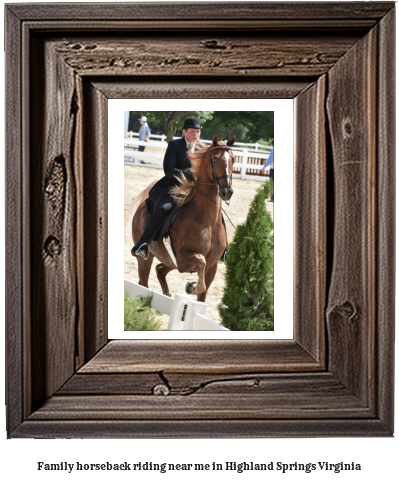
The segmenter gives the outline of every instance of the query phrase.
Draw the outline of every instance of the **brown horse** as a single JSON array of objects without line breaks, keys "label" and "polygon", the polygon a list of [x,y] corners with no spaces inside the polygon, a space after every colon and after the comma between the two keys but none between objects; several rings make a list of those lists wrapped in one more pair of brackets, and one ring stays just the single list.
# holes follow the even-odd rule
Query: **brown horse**
[{"label": "brown horse", "polygon": [[[150,244],[151,252],[147,260],[138,257],[139,284],[148,288],[148,279],[154,255],[161,263],[156,266],[156,272],[164,295],[171,296],[166,279],[167,273],[177,268],[179,272],[198,272],[198,282],[190,282],[186,288],[186,292],[197,295],[197,300],[204,302],[209,288],[216,274],[219,260],[226,246],[226,234],[222,221],[222,201],[229,201],[233,193],[232,184],[232,177],[234,157],[231,149],[236,139],[234,134],[227,143],[219,141],[217,134],[213,137],[212,145],[192,153],[191,158],[194,181],[190,182],[183,176],[179,179],[180,185],[171,191],[182,206],[180,213],[173,223],[170,235],[170,242],[173,252],[168,251],[163,239]],[[142,234],[149,217],[145,201],[156,180],[138,195],[131,205],[128,230],[136,244]]]}]

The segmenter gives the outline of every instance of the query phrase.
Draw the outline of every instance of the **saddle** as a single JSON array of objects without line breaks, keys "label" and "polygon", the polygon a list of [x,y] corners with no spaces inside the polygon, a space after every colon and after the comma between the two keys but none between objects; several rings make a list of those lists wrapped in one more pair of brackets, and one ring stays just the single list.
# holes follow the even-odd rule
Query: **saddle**
[{"label": "saddle", "polygon": [[[154,235],[152,239],[154,241],[158,241],[169,235],[174,221],[175,221],[183,206],[175,206],[169,214],[162,223]],[[145,200],[149,214],[152,215],[158,208],[160,202],[169,192],[170,188],[166,188],[158,194],[156,199],[154,202],[150,197]]]},{"label": "saddle", "polygon": [[164,221],[158,230],[155,236],[154,241],[160,240],[170,235],[170,232],[174,230],[172,230],[172,226],[182,208],[182,206],[176,206],[170,213]]}]

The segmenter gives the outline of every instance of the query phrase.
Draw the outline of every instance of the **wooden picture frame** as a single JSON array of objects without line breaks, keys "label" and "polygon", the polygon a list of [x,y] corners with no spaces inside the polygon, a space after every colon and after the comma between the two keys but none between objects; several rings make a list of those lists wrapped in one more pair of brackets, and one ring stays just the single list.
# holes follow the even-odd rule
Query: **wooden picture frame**
[{"label": "wooden picture frame", "polygon": [[[162,3],[147,4],[6,4],[6,226],[7,424],[9,438],[28,437],[42,438],[348,436],[393,436],[395,135],[394,90],[395,4],[391,2],[283,3],[190,3],[184,20],[180,14],[184,4]],[[293,98],[295,103],[294,340],[189,340],[107,341],[107,99],[143,97],[152,98]]]}]

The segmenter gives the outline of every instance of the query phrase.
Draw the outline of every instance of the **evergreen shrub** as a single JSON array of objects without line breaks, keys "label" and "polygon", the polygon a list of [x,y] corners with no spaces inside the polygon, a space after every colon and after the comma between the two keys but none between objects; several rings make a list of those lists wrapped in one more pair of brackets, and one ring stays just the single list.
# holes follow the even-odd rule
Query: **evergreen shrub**
[{"label": "evergreen shrub", "polygon": [[260,186],[249,209],[245,223],[237,227],[233,240],[229,245],[229,250],[226,257],[226,270],[224,294],[218,309],[224,326],[235,331],[272,331],[274,327],[274,249],[273,220],[266,208],[266,201],[273,193],[273,183],[270,179]]},{"label": "evergreen shrub", "polygon": [[158,329],[161,324],[161,322],[155,312],[151,307],[152,295],[144,296],[131,297],[128,291],[125,290],[124,295],[124,331],[154,331]]}]

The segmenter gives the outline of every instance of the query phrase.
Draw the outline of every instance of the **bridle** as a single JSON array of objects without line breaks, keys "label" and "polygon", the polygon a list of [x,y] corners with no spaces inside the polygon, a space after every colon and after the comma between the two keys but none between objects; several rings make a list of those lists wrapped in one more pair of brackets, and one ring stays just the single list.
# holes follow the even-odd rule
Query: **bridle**
[{"label": "bridle", "polygon": [[[216,205],[217,203],[215,202],[204,193],[202,192],[198,186],[199,184],[210,185],[216,185],[219,191],[220,190],[219,181],[219,180],[223,178],[231,179],[231,185],[232,183],[232,175],[226,174],[219,177],[216,176],[213,165],[214,163],[212,156],[212,151],[216,149],[229,150],[231,150],[231,147],[226,145],[219,145],[217,146],[211,147],[210,152],[210,164],[212,176],[214,182],[212,183],[208,183],[204,182],[196,181],[197,186],[199,191],[206,196]],[[225,203],[229,204],[228,202]]]},{"label": "bridle", "polygon": [[231,179],[231,185],[232,183],[232,175],[230,175],[226,174],[219,177],[217,177],[215,173],[213,164],[212,151],[216,149],[231,150],[231,147],[226,145],[217,145],[219,146],[215,146],[210,149],[210,162],[212,174],[213,180],[214,178],[214,182],[219,188],[219,180],[223,178]]},{"label": "bridle", "polygon": [[[220,189],[219,180],[223,178],[231,179],[231,186],[232,184],[232,175],[226,174],[219,177],[217,177],[215,173],[213,164],[214,164],[212,156],[212,151],[216,149],[229,150],[231,150],[231,147],[226,145],[218,145],[210,148],[210,164],[212,176],[214,182],[212,183],[208,183],[204,182],[196,181],[197,187],[200,192],[216,205],[218,204],[214,201],[199,188],[200,183],[201,184],[206,185],[216,185],[220,194]],[[229,205],[229,202],[225,201],[227,202],[225,203]]]}]

